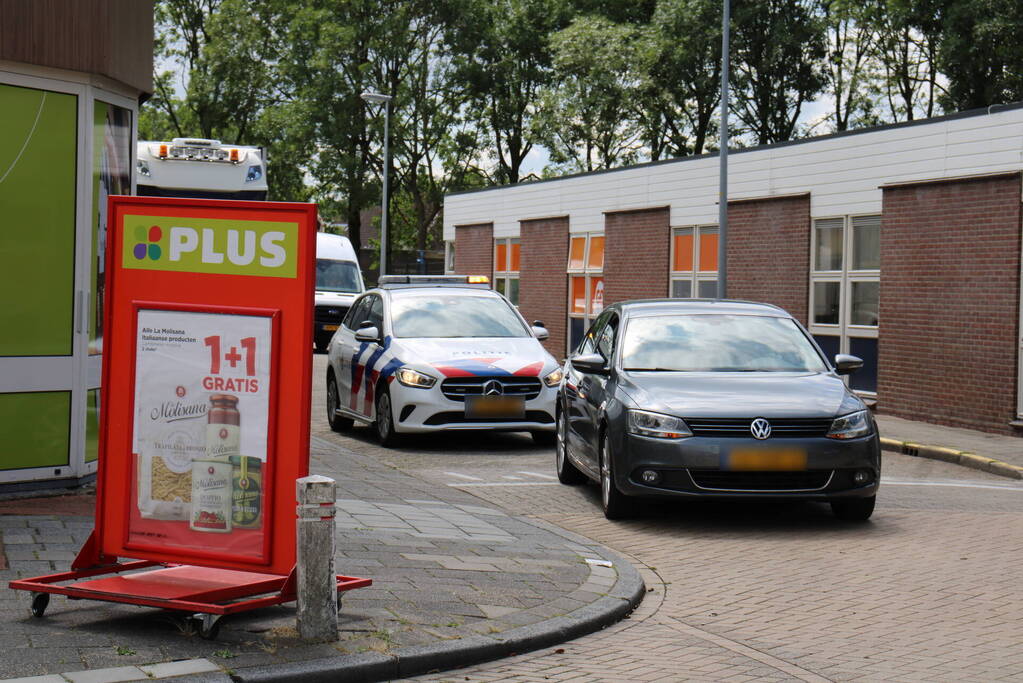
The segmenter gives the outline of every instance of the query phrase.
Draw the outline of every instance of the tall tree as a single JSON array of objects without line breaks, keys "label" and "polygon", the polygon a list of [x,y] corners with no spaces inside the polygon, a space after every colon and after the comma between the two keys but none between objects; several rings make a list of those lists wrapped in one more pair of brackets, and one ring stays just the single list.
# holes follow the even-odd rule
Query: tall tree
[{"label": "tall tree", "polygon": [[936,17],[941,36],[937,52],[937,64],[948,79],[947,93],[941,96],[942,103],[949,109],[962,110],[1023,100],[1023,40],[1020,35],[1023,24],[1023,4],[1018,0],[932,0],[923,3],[928,17]]},{"label": "tall tree", "polygon": [[486,128],[490,141],[489,146],[497,166],[492,179],[499,184],[516,183],[521,179],[523,163],[535,144],[532,128],[532,119],[536,112],[536,103],[541,90],[553,81],[549,35],[569,24],[571,12],[566,0],[449,0],[445,10],[451,21],[446,36],[446,47],[456,81],[466,95],[467,105]]},{"label": "tall tree", "polygon": [[709,137],[717,129],[713,119],[720,99],[721,40],[721,2],[717,0],[659,0],[647,33],[649,37],[643,59],[644,84],[642,102],[643,128],[652,159],[703,153]]},{"label": "tall tree", "polygon": [[829,117],[835,131],[849,130],[850,124],[875,123],[874,102],[871,96],[871,84],[876,75],[872,59],[877,35],[861,0],[821,0],[820,9],[826,30],[827,50],[825,61],[826,92],[832,101],[832,110]]},{"label": "tall tree", "polygon": [[878,90],[882,102],[887,105],[890,120],[900,121],[932,116],[935,112],[936,100],[939,89],[936,54],[940,30],[934,17],[926,17],[928,12],[920,0],[864,0],[862,17],[875,32],[873,56],[883,72]]},{"label": "tall tree", "polygon": [[821,90],[825,81],[821,66],[826,50],[824,27],[819,16],[812,11],[808,0],[734,0],[732,16],[732,45],[734,70],[735,100],[733,112],[760,145],[792,139],[804,104]]},{"label": "tall tree", "polygon": [[533,120],[536,135],[549,150],[552,162],[567,170],[586,171],[609,168],[636,161],[641,151],[641,132],[636,124],[636,109],[640,79],[637,69],[640,32],[634,25],[616,23],[599,16],[578,17],[570,26],[550,37],[556,81],[542,91],[539,110]]}]

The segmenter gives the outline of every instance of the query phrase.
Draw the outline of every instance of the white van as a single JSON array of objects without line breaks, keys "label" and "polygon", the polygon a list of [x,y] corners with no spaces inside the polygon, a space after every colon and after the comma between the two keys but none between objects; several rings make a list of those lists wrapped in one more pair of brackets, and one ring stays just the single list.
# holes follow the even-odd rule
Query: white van
[{"label": "white van", "polygon": [[347,237],[318,231],[316,250],[316,271],[314,325],[314,341],[317,351],[322,352],[326,350],[328,343],[357,296],[364,291],[363,279],[354,249]]}]

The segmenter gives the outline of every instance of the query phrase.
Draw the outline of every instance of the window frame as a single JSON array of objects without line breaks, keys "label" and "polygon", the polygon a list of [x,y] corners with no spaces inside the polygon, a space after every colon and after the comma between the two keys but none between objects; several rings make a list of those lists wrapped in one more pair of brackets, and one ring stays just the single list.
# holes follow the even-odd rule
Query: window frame
[{"label": "window frame", "polygon": [[[520,269],[512,270],[513,258],[513,247],[518,247],[519,257],[519,268],[521,268],[521,237],[503,237],[494,239],[494,256],[492,288],[504,296],[518,309],[519,304],[520,290]],[[505,264],[498,264],[498,256],[500,252],[499,246],[504,246]],[[514,301],[510,295],[512,281],[516,282],[516,294]]]},{"label": "window frame", "polygon": [[[711,231],[720,238],[720,227],[716,224],[696,224],[681,226],[671,226],[669,237],[669,278],[667,294],[668,298],[691,299],[705,298],[699,296],[700,283],[713,282],[715,286],[715,296],[717,292],[718,269],[704,271],[700,269],[700,260],[702,233]],[[692,232],[693,238],[693,266],[691,270],[675,270],[676,242],[675,237],[687,230]],[[674,295],[675,282],[686,282],[690,282],[690,297],[678,297]]]},{"label": "window frame", "polygon": [[[856,270],[852,268],[853,251],[855,243],[854,235],[858,220],[875,219],[880,230],[882,214],[875,212],[813,217],[811,221],[809,289],[808,296],[808,323],[807,328],[811,335],[830,336],[839,338],[839,353],[849,354],[851,338],[879,339],[879,325],[852,324],[853,285],[857,283],[880,283],[881,275],[880,262],[877,269],[864,269]],[[842,240],[841,268],[837,270],[817,270],[818,222],[842,220]],[[817,283],[839,283],[839,311],[837,323],[817,323],[815,319],[816,287]],[[876,396],[876,392],[857,390],[860,394],[872,397]],[[880,244],[877,252],[880,259]],[[878,310],[880,305],[880,297],[878,297]]]},{"label": "window frame", "polygon": [[[567,283],[567,323],[566,346],[569,354],[586,339],[587,332],[605,310],[603,302],[604,268],[604,261],[606,257],[606,236],[604,231],[590,231],[583,233],[570,233],[568,237],[569,241],[566,267]],[[583,312],[573,311],[573,280],[581,277],[584,281]],[[583,250],[581,267],[572,268],[572,241],[581,238],[585,239]],[[591,247],[594,237],[601,240],[601,259],[599,268],[591,266]],[[572,344],[572,320],[582,320],[583,336],[576,345]],[[591,296],[595,289],[594,281],[599,279],[601,286],[601,306],[599,310],[593,310],[594,297]]]}]

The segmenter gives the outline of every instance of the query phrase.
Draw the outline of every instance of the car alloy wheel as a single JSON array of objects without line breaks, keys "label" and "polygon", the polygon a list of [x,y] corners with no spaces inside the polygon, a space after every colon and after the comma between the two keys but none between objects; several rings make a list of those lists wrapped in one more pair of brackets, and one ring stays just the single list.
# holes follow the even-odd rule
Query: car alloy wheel
[{"label": "car alloy wheel", "polygon": [[559,481],[563,484],[570,485],[577,485],[582,483],[587,479],[571,462],[567,455],[567,422],[564,415],[564,411],[558,411],[556,439],[556,469]]},{"label": "car alloy wheel", "polygon": [[396,433],[394,428],[391,399],[385,386],[379,390],[376,399],[376,416],[375,423],[378,436],[381,445],[388,447],[392,447],[396,445],[399,438]]},{"label": "car alloy wheel", "polygon": [[600,478],[602,505],[604,514],[607,519],[616,520],[628,517],[630,510],[630,501],[618,489],[614,482],[613,459],[608,438],[606,432],[601,435],[600,460]]},{"label": "car alloy wheel", "polygon": [[332,430],[338,432],[342,432],[349,431],[353,425],[353,420],[351,419],[338,416],[336,411],[340,406],[340,397],[336,380],[332,372],[328,374],[327,385],[327,416],[328,422]]}]

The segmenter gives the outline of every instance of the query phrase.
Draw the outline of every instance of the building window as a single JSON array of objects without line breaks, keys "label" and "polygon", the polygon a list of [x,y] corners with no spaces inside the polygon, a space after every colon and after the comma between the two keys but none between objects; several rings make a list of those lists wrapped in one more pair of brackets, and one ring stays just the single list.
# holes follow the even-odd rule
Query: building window
[{"label": "building window", "polygon": [[718,231],[717,225],[676,228],[672,229],[671,278],[669,295],[674,298],[715,298],[717,293]]},{"label": "building window", "polygon": [[514,305],[518,306],[519,300],[520,242],[518,238],[504,238],[495,240],[494,288],[509,299]]},{"label": "building window", "polygon": [[862,393],[875,394],[877,381],[880,263],[880,215],[818,219],[814,221],[811,250],[812,260],[810,291],[810,331],[830,359],[837,353],[848,353],[864,359],[864,367],[848,379],[852,388]]},{"label": "building window", "polygon": [[448,241],[445,241],[445,274],[453,274],[455,270],[455,243],[452,239]]},{"label": "building window", "polygon": [[603,275],[604,249],[604,235],[598,234],[573,235],[570,239],[569,260],[567,266],[569,289],[568,322],[569,328],[568,351],[574,349],[580,342],[596,316],[602,311],[604,304],[604,282]]}]

